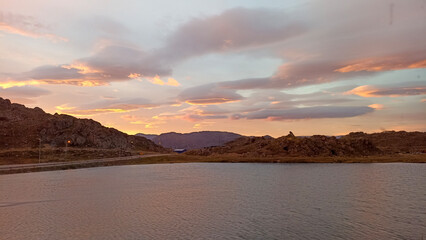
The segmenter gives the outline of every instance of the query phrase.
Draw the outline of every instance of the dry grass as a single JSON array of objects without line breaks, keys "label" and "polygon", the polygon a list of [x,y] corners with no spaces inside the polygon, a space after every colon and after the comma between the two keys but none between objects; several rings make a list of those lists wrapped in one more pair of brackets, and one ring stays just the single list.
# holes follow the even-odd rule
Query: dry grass
[{"label": "dry grass", "polygon": [[409,154],[387,155],[383,155],[363,157],[262,157],[242,157],[235,154],[210,156],[197,156],[182,154],[172,154],[174,155],[159,156],[109,162],[101,162],[86,164],[81,164],[77,163],[73,165],[67,166],[40,167],[31,169],[6,171],[0,172],[0,174],[6,174],[27,172],[42,171],[61,170],[82,168],[108,166],[127,165],[152,164],[192,163],[212,162],[233,163],[392,163],[396,162],[411,163],[426,163],[426,154]]},{"label": "dry grass", "polygon": [[410,154],[388,155],[384,155],[360,157],[263,157],[244,157],[233,155],[200,156],[196,156],[181,154],[179,155],[175,155],[138,159],[131,160],[128,164],[142,164],[165,163],[176,163],[199,162],[225,162],[236,163],[240,162],[245,163],[387,163],[396,162],[419,163],[426,163],[426,154]]},{"label": "dry grass", "polygon": [[[138,151],[123,151],[119,149],[106,149],[84,148],[42,148],[41,153],[41,157],[40,162],[44,163],[49,162],[61,162],[68,161],[85,160],[96,159],[109,158],[133,155],[138,155],[142,152]],[[39,150],[34,148],[14,148],[16,149],[0,150],[0,165],[17,164],[22,164],[39,163]],[[148,154],[152,152],[150,152],[144,151],[143,154]]]}]

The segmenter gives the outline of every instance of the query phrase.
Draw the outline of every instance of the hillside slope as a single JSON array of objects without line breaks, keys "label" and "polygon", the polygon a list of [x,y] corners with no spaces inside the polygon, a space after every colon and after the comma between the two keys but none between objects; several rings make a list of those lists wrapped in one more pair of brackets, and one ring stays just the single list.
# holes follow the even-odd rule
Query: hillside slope
[{"label": "hillside slope", "polygon": [[112,149],[131,149],[155,151],[164,151],[164,148],[145,138],[128,135],[113,128],[104,127],[100,123],[90,119],[79,119],[68,115],[56,114],[52,115],[44,112],[41,108],[28,108],[23,105],[12,103],[6,99],[0,98],[0,149],[23,148],[31,148],[38,147],[41,139],[41,144],[48,144],[54,147],[62,147],[66,146],[70,147],[89,148]]}]

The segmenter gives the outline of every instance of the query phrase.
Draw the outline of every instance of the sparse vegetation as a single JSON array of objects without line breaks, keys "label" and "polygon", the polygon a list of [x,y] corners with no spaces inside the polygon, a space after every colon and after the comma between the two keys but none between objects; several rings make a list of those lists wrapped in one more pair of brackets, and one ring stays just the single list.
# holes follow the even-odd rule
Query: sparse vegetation
[{"label": "sparse vegetation", "polygon": [[29,172],[40,171],[63,170],[71,169],[95,167],[109,166],[128,165],[153,164],[195,163],[395,163],[399,162],[404,163],[426,163],[426,154],[401,154],[389,156],[374,156],[352,157],[244,157],[234,154],[203,156],[198,156],[182,154],[174,154],[170,155],[149,157],[135,159],[106,162],[83,164],[76,163],[75,165],[65,166],[40,167],[31,169],[20,169],[0,172],[0,174],[5,174]]}]

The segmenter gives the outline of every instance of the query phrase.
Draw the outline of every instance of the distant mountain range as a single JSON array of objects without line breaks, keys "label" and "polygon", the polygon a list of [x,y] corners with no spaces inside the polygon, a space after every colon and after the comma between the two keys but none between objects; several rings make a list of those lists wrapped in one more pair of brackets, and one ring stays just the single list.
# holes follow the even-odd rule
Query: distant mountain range
[{"label": "distant mountain range", "polygon": [[214,146],[221,146],[228,142],[237,139],[243,136],[238,134],[229,132],[213,131],[200,131],[202,132],[183,133],[185,134],[175,132],[165,133],[158,135],[137,133],[136,136],[140,136],[149,139],[158,144],[166,148],[179,149],[197,149]]},{"label": "distant mountain range", "polygon": [[192,154],[201,155],[232,153],[259,156],[279,155],[288,156],[310,156],[325,155],[336,156],[381,154],[410,153],[426,153],[426,133],[422,132],[389,131],[370,134],[359,132],[337,137],[320,136],[304,137],[295,137],[291,132],[287,137],[273,138],[269,136],[259,137],[245,137],[236,133],[215,131],[205,131],[181,134],[173,132],[157,135],[147,134],[128,135],[113,128],[104,127],[100,123],[90,119],[80,119],[67,115],[46,113],[40,108],[28,108],[23,105],[12,103],[6,99],[0,98],[0,150],[19,148],[37,148],[41,145],[47,144],[53,147],[66,147],[105,149],[118,149],[152,151],[166,151],[166,148],[179,149],[184,148],[190,150],[197,149]]},{"label": "distant mountain range", "polygon": [[100,123],[90,119],[79,119],[68,115],[58,114],[53,115],[46,113],[40,108],[28,108],[23,105],[12,103],[6,99],[0,98],[0,149],[25,148],[36,148],[41,144],[48,144],[54,147],[71,147],[109,149],[130,149],[152,151],[164,151],[164,148],[145,138],[128,135],[113,128],[104,127]]}]

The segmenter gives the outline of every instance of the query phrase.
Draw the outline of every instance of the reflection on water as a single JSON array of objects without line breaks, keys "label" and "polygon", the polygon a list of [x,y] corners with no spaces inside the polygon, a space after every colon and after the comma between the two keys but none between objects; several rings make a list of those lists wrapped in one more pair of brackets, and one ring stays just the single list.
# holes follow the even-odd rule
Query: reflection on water
[{"label": "reflection on water", "polygon": [[0,176],[0,239],[419,239],[426,238],[426,165],[418,164],[259,164],[196,163],[186,164],[122,166]]}]

